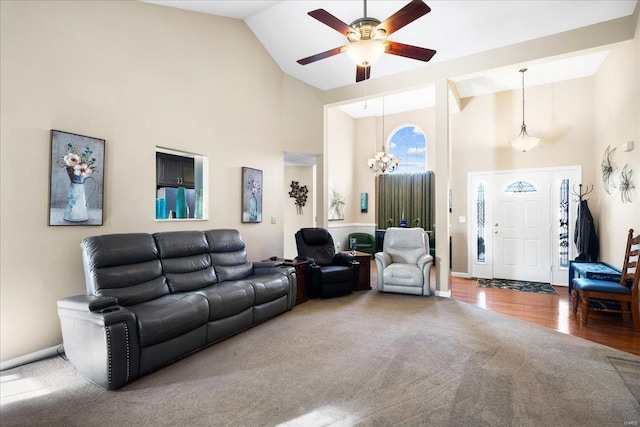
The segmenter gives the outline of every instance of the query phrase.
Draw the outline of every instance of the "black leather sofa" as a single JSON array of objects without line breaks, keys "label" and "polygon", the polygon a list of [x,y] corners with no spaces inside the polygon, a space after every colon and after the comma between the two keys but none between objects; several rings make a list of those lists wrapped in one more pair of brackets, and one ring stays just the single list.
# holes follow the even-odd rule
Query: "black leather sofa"
[{"label": "black leather sofa", "polygon": [[61,299],[57,303],[66,355],[76,369],[93,382],[107,389],[116,389],[139,377],[154,371],[189,354],[293,308],[296,298],[296,278],[294,268],[279,266],[273,262],[248,263],[245,244],[237,230],[221,230],[168,232],[152,234],[138,233],[95,236],[84,239],[81,245],[88,294]]}]

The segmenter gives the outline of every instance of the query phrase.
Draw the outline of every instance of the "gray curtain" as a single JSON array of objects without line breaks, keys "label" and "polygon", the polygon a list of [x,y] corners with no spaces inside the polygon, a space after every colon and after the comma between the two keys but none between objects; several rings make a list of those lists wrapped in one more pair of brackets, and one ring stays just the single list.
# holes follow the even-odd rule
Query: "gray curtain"
[{"label": "gray curtain", "polygon": [[392,226],[399,227],[403,212],[408,227],[413,227],[416,220],[419,219],[421,228],[431,232],[433,225],[433,210],[434,206],[433,195],[433,171],[423,173],[411,174],[382,174],[377,177],[376,195],[377,210],[377,221],[379,229],[386,229],[388,220],[391,219]]}]

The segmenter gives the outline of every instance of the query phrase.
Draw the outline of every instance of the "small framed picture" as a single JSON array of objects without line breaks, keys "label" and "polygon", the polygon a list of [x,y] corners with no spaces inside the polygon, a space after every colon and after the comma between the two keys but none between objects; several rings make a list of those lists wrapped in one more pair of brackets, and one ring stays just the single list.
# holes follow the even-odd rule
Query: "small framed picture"
[{"label": "small framed picture", "polygon": [[242,167],[242,223],[258,223],[262,222],[262,200],[263,178],[263,172],[260,170],[247,167]]},{"label": "small framed picture", "polygon": [[79,226],[84,225],[99,226],[103,225],[104,217],[103,211],[105,140],[56,130],[51,130],[49,194],[49,226]]}]

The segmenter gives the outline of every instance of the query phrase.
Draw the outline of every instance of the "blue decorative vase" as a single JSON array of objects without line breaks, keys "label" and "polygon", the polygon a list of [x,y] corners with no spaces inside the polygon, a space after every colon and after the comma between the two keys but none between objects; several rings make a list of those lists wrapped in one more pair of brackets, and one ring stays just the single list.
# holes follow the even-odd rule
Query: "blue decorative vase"
[{"label": "blue decorative vase", "polygon": [[156,198],[156,219],[165,219],[167,218],[166,205],[166,199],[162,198]]},{"label": "blue decorative vase", "polygon": [[258,202],[256,198],[254,193],[251,193],[251,196],[249,202],[249,220],[252,221],[257,221],[258,219]]},{"label": "blue decorative vase", "polygon": [[202,193],[202,189],[198,189],[196,190],[195,199],[195,207],[194,218],[203,218],[203,204]]},{"label": "blue decorative vase", "polygon": [[187,218],[187,207],[185,193],[185,187],[179,187],[178,190],[176,200],[176,218]]},{"label": "blue decorative vase", "polygon": [[[70,173],[68,173],[71,182],[69,187],[67,201],[63,218],[65,221],[72,222],[86,222],[88,219],[87,205],[98,185],[92,177],[84,177]],[[86,198],[85,191],[85,181],[89,179],[93,180],[94,186],[89,198]]]}]

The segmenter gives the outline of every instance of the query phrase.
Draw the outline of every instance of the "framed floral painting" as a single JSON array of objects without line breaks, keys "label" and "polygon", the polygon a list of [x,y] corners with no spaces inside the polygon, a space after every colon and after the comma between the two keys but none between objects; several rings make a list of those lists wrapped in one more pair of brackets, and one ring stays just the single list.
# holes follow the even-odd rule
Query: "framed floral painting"
[{"label": "framed floral painting", "polygon": [[56,130],[51,130],[51,148],[49,190],[50,195],[49,204],[49,226],[67,225],[72,226],[84,225],[99,226],[103,224],[104,168],[105,146],[105,140]]},{"label": "framed floral painting", "polygon": [[242,223],[258,223],[262,222],[262,200],[263,178],[263,174],[261,170],[254,169],[246,167],[242,167]]}]

